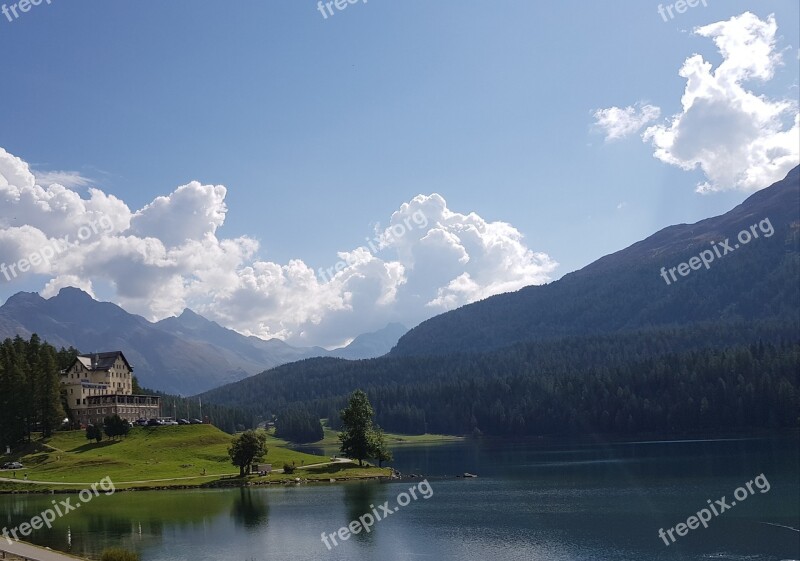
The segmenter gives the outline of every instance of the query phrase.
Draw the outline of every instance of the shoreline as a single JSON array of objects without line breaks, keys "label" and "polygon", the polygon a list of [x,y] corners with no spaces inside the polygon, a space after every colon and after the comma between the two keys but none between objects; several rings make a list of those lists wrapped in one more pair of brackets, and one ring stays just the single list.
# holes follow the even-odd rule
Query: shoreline
[{"label": "shoreline", "polygon": [[[417,481],[426,479],[437,480],[454,480],[474,478],[478,478],[478,475],[446,475],[442,476],[406,475],[399,476],[395,475],[360,476],[316,479],[286,479],[267,481],[236,481],[232,484],[218,485],[189,486],[135,487],[116,489],[115,493],[163,491],[196,491],[243,488],[252,487],[297,487],[303,485],[316,486],[360,482],[364,481],[389,482]],[[47,489],[45,490],[22,490],[16,491],[0,490],[0,496],[11,495],[72,495],[81,492],[75,489]]]},{"label": "shoreline", "polygon": [[[359,481],[385,481],[392,480],[392,476],[369,476],[364,477],[333,478],[333,480],[303,480],[299,482],[292,480],[284,480],[257,482],[250,481],[228,484],[160,486],[148,487],[129,487],[116,489],[115,493],[158,491],[184,491],[225,489],[255,487],[282,486],[294,486],[314,484],[332,484]],[[74,488],[66,489],[45,488],[41,489],[18,490],[0,489],[0,495],[78,495],[83,489]]]},{"label": "shoreline", "polygon": [[[301,477],[302,474],[278,479],[264,479],[231,477],[217,479],[206,483],[196,484],[184,484],[144,486],[140,485],[129,486],[124,482],[115,484],[115,493],[131,492],[200,490],[274,486],[293,486],[313,484],[332,484],[356,481],[382,481],[398,479],[393,473],[385,474],[374,474],[331,477]],[[33,487],[28,489],[4,489],[0,486],[0,495],[72,495],[80,493],[86,486],[79,483],[64,483],[54,487],[48,487],[48,483],[20,481],[17,485]],[[390,468],[373,468],[386,470]],[[10,483],[4,480],[0,485],[4,483]]]},{"label": "shoreline", "polygon": [[78,557],[71,554],[19,540],[14,540],[12,544],[4,544],[0,543],[0,553],[3,553],[2,559],[7,559],[10,561],[18,560],[33,561],[89,561],[83,557]]}]

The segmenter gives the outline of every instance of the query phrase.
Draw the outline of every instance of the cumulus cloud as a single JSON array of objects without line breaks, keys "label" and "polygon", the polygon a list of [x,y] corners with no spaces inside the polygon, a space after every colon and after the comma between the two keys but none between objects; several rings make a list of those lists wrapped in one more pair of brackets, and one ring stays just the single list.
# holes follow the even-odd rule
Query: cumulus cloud
[{"label": "cumulus cloud", "polygon": [[647,125],[659,119],[662,111],[659,107],[648,104],[644,104],[640,102],[633,106],[628,106],[624,108],[614,107],[603,109],[599,109],[594,112],[595,126],[604,133],[606,142],[624,138],[637,133]]},{"label": "cumulus cloud", "polygon": [[161,196],[133,215],[131,222],[131,232],[142,237],[156,237],[170,247],[177,247],[190,240],[196,240],[215,233],[217,228],[223,224],[227,210],[224,200],[227,193],[225,186],[205,186],[196,181],[179,188],[169,196]]},{"label": "cumulus cloud", "polygon": [[[752,90],[753,86],[771,81],[781,63],[781,54],[776,47],[777,22],[772,14],[764,20],[749,12],[695,29],[694,34],[713,40],[723,60],[716,68],[697,53],[687,58],[679,73],[687,82],[681,101],[682,110],[663,123],[651,125],[642,135],[643,140],[652,144],[657,159],[685,170],[702,169],[706,179],[697,186],[697,191],[703,193],[732,189],[752,191],[765,187],[781,179],[800,162],[800,116],[796,99],[773,99]],[[614,123],[615,108],[611,108],[609,120]]]},{"label": "cumulus cloud", "polygon": [[25,162],[0,148],[0,263],[13,264],[52,247],[30,272],[42,278],[42,296],[51,297],[64,287],[73,285],[93,294],[97,286],[112,287],[114,300],[128,310],[154,320],[181,313],[186,306],[239,332],[264,338],[278,337],[294,344],[339,345],[361,333],[383,327],[394,320],[412,326],[434,314],[502,292],[548,281],[557,264],[547,254],[529,249],[521,233],[508,223],[486,221],[475,213],[463,214],[451,210],[439,194],[419,195],[401,206],[365,245],[338,253],[339,263],[326,274],[316,272],[299,258],[282,264],[259,259],[259,242],[251,237],[219,238],[217,233],[227,217],[226,187],[191,182],[133,212],[120,200],[93,187],[85,198],[59,182],[43,187]]}]

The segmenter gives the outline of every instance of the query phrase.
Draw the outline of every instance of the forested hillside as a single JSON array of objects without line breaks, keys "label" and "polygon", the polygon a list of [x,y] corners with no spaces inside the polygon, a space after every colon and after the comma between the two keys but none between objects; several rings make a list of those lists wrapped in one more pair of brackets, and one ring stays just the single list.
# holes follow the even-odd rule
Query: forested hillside
[{"label": "forested hillside", "polygon": [[[478,352],[502,348],[517,342],[632,330],[656,325],[677,326],[693,323],[737,320],[750,321],[774,318],[796,321],[800,312],[800,168],[795,168],[784,180],[754,194],[743,203],[725,214],[696,223],[671,226],[623,250],[605,257],[548,285],[528,287],[514,293],[499,295],[446,313],[426,321],[403,336],[391,354],[398,356],[448,355],[464,352]],[[731,252],[721,249],[719,259],[711,252],[713,261],[688,275],[666,284],[661,270],[675,267],[727,240],[731,248]],[[736,236],[746,230],[753,239],[741,245]],[[759,236],[754,239],[751,226]]]},{"label": "forested hillside", "polygon": [[203,400],[242,408],[264,417],[290,404],[302,405],[320,417],[335,419],[348,394],[356,388],[365,389],[376,409],[377,422],[388,431],[410,433],[437,432],[453,434],[533,435],[550,434],[607,433],[626,434],[642,432],[672,433],[699,430],[707,432],[797,426],[800,401],[798,323],[766,322],[747,324],[734,322],[678,328],[656,328],[620,334],[570,338],[554,341],[525,343],[491,353],[442,357],[388,357],[356,363],[332,359],[313,359],[284,366],[204,394]]}]

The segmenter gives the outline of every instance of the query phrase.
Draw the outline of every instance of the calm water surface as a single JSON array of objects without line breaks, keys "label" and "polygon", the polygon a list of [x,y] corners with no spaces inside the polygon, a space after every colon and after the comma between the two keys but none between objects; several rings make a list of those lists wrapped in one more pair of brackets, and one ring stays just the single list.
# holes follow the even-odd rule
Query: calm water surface
[{"label": "calm water surface", "polygon": [[[331,533],[388,500],[394,506],[398,495],[416,482],[366,483],[212,491],[123,493],[98,498],[58,522],[52,531],[40,530],[30,540],[39,544],[95,558],[104,547],[121,545],[139,551],[143,561],[305,561],[309,560],[486,561],[553,561],[730,560],[763,561],[800,560],[800,519],[800,488],[797,438],[710,441],[556,445],[539,441],[506,442],[486,441],[397,449],[395,466],[403,472],[425,474],[434,496],[414,501],[374,526],[370,534],[360,533],[329,551],[321,540],[321,532]],[[771,486],[766,494],[756,490],[749,498],[667,547],[658,536],[658,529],[673,527],[723,495],[730,504],[735,490],[762,473]],[[52,496],[0,496],[2,524],[11,528],[50,506]],[[452,476],[465,472],[478,473],[478,479],[457,479]]]}]

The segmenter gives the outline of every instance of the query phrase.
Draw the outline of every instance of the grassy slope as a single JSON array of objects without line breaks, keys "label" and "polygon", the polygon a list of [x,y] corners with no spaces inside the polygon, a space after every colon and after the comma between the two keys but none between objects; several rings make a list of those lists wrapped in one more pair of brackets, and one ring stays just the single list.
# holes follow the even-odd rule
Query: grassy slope
[{"label": "grassy slope", "polygon": [[[120,441],[104,441],[99,444],[87,441],[82,431],[58,433],[49,439],[36,441],[26,455],[19,458],[27,468],[16,472],[20,480],[26,472],[31,480],[64,483],[93,483],[110,476],[118,488],[137,486],[198,485],[211,482],[226,475],[239,473],[231,464],[227,452],[231,437],[211,425],[134,428],[128,437]],[[297,466],[327,462],[328,458],[298,452],[288,449],[285,442],[269,436],[266,461],[279,470],[286,461]],[[31,484],[0,483],[0,490],[31,489]],[[125,482],[148,481],[174,478],[195,478],[169,482],[154,482],[148,485],[136,484],[126,486]],[[352,477],[358,477],[362,470],[353,469]],[[0,472],[0,477],[11,477],[10,472]],[[287,477],[276,473],[271,479],[279,479]],[[299,471],[292,477],[307,477]],[[368,472],[362,475],[377,475],[383,472]],[[330,473],[341,468],[331,465]],[[204,469],[207,476],[217,477],[200,477]],[[52,487],[56,489],[63,489],[62,485]]]}]

